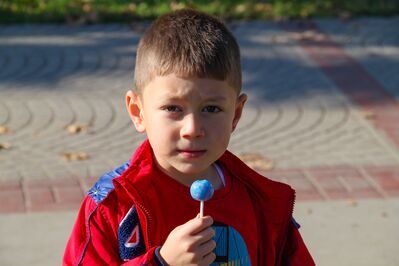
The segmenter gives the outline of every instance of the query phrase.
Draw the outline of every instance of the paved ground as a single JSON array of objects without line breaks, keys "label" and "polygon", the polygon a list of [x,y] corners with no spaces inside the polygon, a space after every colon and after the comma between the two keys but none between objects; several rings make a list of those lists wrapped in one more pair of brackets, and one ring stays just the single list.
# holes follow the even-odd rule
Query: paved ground
[{"label": "paved ground", "polygon": [[[374,266],[398,265],[397,244],[399,237],[399,232],[396,227],[399,219],[399,204],[397,200],[390,199],[386,200],[372,200],[368,199],[356,202],[332,201],[328,203],[317,201],[309,201],[297,203],[295,215],[300,219],[302,227],[301,232],[318,265],[327,266],[345,265]],[[63,254],[63,249],[76,215],[75,211],[62,211],[55,214],[47,212],[35,212],[28,215],[17,213],[0,216],[0,251],[1,265],[31,265],[35,266],[52,265],[60,265],[60,259]]]},{"label": "paved ground", "polygon": [[[398,245],[398,235],[393,234],[399,222],[399,134],[397,98],[399,94],[399,18],[363,18],[346,21],[336,19],[297,23],[248,22],[230,24],[241,45],[244,77],[244,90],[250,97],[242,122],[232,138],[230,149],[239,155],[251,165],[272,178],[289,183],[297,190],[298,198],[296,218],[302,223],[303,234],[319,265],[399,265],[399,256],[392,248]],[[136,44],[146,25],[101,25],[73,27],[55,25],[33,26],[0,26],[0,229],[3,236],[0,241],[0,265],[24,265],[28,262],[38,265],[53,265],[58,264],[77,209],[84,194],[98,176],[127,160],[144,137],[135,133],[124,110],[123,95],[131,86]],[[23,251],[20,261],[12,258]]]}]

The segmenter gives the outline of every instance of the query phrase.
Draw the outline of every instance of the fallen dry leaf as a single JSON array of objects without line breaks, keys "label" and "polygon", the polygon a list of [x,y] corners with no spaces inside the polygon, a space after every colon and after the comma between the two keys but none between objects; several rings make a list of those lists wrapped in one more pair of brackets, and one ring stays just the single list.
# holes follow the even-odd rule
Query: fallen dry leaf
[{"label": "fallen dry leaf", "polygon": [[297,38],[298,41],[303,41],[314,40],[317,35],[318,34],[314,31],[312,30],[309,30],[302,32],[297,35],[293,35]]},{"label": "fallen dry leaf", "polygon": [[277,43],[284,44],[289,42],[290,41],[289,36],[281,35],[279,36],[272,36],[271,41],[272,39],[272,43],[276,43],[277,45]]},{"label": "fallen dry leaf", "polygon": [[355,199],[351,198],[350,197],[347,201],[349,205],[353,207],[357,207],[358,203]]},{"label": "fallen dry leaf", "polygon": [[77,134],[85,132],[87,132],[89,128],[89,125],[87,124],[72,124],[68,126],[67,125],[66,129],[69,133],[73,134]]},{"label": "fallen dry leaf", "polygon": [[7,150],[11,148],[13,146],[11,144],[6,142],[2,142],[1,144],[0,142],[0,150],[4,149]]},{"label": "fallen dry leaf", "polygon": [[325,35],[322,34],[313,30],[306,30],[308,31],[301,32],[297,32],[291,33],[288,35],[290,39],[297,41],[323,41],[326,39]]},{"label": "fallen dry leaf", "polygon": [[376,118],[376,113],[370,110],[366,110],[364,111],[360,111],[360,115],[364,118],[368,120],[372,120]]},{"label": "fallen dry leaf", "polygon": [[275,166],[275,164],[273,160],[266,158],[260,154],[258,153],[245,153],[247,154],[242,154],[238,157],[242,160],[250,167],[256,169],[264,171],[268,171],[273,169]]},{"label": "fallen dry leaf", "polygon": [[0,135],[6,134],[11,132],[10,128],[9,128],[5,126],[0,125]]},{"label": "fallen dry leaf", "polygon": [[86,152],[78,151],[76,152],[64,152],[63,154],[63,158],[68,161],[77,161],[86,160],[90,157],[89,156]]}]

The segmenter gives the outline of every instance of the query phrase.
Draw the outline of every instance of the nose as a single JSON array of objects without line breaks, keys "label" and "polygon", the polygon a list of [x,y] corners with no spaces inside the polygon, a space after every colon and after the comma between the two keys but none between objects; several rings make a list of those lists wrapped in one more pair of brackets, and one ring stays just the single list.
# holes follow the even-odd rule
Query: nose
[{"label": "nose", "polygon": [[185,116],[183,120],[183,124],[181,128],[181,137],[190,139],[195,138],[203,137],[205,133],[203,128],[201,124],[202,124],[199,117],[192,113],[190,113]]}]

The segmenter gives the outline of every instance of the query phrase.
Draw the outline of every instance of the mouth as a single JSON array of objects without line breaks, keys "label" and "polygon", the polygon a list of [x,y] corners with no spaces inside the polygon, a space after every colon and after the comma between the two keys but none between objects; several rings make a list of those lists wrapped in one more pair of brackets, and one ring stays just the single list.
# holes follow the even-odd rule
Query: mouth
[{"label": "mouth", "polygon": [[198,158],[202,156],[206,153],[206,150],[178,150],[178,153],[184,157],[187,158]]}]

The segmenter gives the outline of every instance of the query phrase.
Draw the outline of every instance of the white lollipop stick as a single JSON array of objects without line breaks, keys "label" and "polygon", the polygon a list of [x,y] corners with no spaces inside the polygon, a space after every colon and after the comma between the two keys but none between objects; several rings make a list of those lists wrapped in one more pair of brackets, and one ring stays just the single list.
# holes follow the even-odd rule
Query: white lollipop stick
[{"label": "white lollipop stick", "polygon": [[204,201],[200,201],[200,218],[202,218],[204,213]]}]

